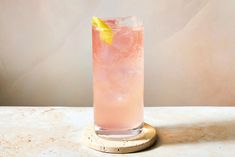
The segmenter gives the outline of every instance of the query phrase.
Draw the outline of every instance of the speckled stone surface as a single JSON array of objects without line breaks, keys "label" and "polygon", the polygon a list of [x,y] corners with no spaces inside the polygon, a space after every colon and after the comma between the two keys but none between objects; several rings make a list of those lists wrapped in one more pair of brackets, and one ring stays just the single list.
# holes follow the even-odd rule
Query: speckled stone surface
[{"label": "speckled stone surface", "polygon": [[84,130],[93,120],[92,108],[68,107],[0,107],[0,157],[86,157],[122,156],[137,157],[135,156],[145,157],[151,157],[155,156],[162,157],[199,157],[228,157],[235,156],[235,108],[231,107],[159,107],[145,108],[145,121],[157,128],[159,138],[159,142],[151,148],[141,152],[129,154],[111,154],[99,152],[91,149],[82,144],[81,136]]}]

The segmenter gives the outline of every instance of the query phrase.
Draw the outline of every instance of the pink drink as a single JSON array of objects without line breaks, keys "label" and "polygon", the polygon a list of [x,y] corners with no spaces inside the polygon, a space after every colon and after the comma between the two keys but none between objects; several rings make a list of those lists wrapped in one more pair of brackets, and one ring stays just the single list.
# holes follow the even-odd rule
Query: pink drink
[{"label": "pink drink", "polygon": [[[93,55],[93,78],[94,110],[96,133],[100,135],[133,135],[138,134],[141,130],[143,122],[143,95],[144,67],[143,62],[144,58],[143,49],[143,24],[135,24],[133,20],[137,20],[133,17],[129,17],[127,18],[123,18],[104,20],[105,23],[112,29],[113,33],[112,44],[108,44],[100,39],[100,32],[99,28],[93,26],[92,31]],[[124,23],[124,22],[134,23],[134,27]],[[122,21],[124,24],[120,24]]]}]

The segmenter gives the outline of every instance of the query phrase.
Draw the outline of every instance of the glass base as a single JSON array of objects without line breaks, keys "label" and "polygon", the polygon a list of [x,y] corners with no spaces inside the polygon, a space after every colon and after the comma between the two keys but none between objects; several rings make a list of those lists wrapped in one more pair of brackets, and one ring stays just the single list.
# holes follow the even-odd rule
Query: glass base
[{"label": "glass base", "polygon": [[126,140],[131,138],[141,133],[142,131],[143,125],[144,127],[144,122],[142,123],[137,127],[132,129],[126,130],[109,130],[103,129],[99,127],[96,124],[95,127],[95,131],[97,135],[103,138],[117,140]]}]

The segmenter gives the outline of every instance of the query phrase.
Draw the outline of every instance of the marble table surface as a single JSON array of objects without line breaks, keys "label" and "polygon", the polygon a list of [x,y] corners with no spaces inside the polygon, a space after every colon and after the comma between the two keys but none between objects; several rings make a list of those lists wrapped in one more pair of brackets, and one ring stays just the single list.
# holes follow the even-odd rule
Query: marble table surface
[{"label": "marble table surface", "polygon": [[86,107],[0,107],[0,157],[102,157],[106,156],[153,157],[187,157],[191,156],[210,157],[230,157],[235,156],[235,107],[145,107],[145,121],[153,126],[157,129],[159,136],[158,142],[152,147],[142,152],[127,154],[114,154],[102,153],[88,148],[82,143],[81,136],[86,127],[93,122],[93,117],[92,108]]}]

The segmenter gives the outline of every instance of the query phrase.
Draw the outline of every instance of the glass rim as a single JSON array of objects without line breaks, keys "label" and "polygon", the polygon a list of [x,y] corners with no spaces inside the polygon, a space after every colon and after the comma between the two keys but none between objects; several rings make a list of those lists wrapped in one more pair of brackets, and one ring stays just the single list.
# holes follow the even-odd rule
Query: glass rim
[{"label": "glass rim", "polygon": [[[118,17],[101,17],[99,18],[105,22],[106,21],[113,20],[122,21],[127,20],[125,21],[129,20],[131,23],[131,19],[132,21],[133,19],[137,21],[135,22],[138,23],[133,26],[126,24],[119,24],[119,26],[126,26],[132,28],[143,28],[144,25],[142,20],[141,20],[136,16],[122,16]],[[104,30],[108,30],[104,28],[99,28],[94,26],[91,26],[97,30],[101,31]],[[121,28],[116,27],[118,28],[112,28],[112,30],[118,30]],[[133,22],[134,24],[134,21]]]}]

